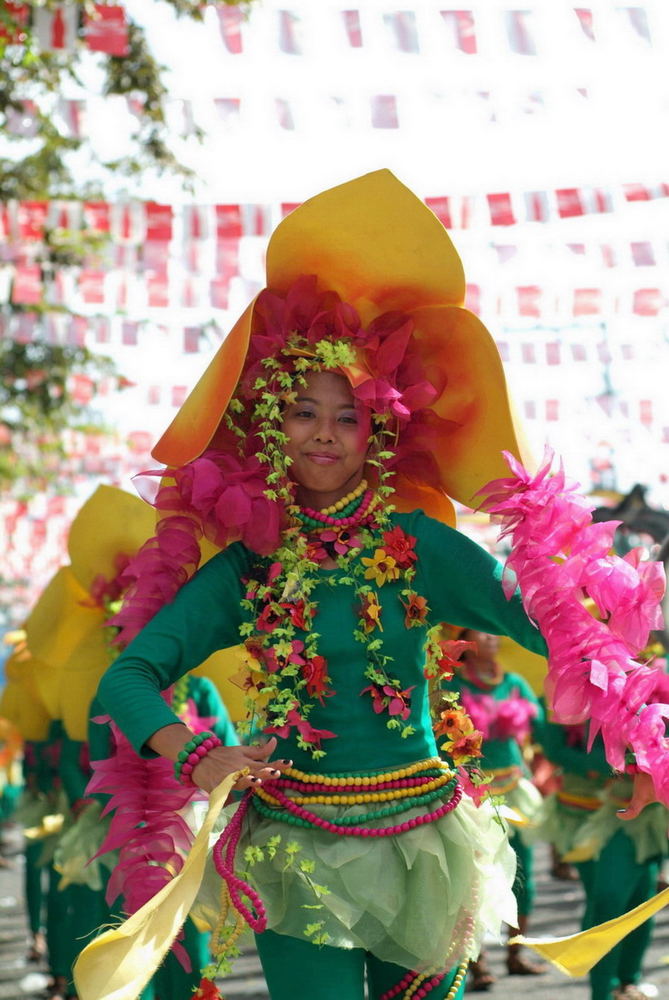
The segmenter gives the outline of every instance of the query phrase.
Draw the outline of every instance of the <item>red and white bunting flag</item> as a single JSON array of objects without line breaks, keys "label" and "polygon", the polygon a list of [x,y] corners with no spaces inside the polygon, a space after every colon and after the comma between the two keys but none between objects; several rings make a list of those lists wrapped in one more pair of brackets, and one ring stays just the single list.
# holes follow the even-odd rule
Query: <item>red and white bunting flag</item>
[{"label": "red and white bunting flag", "polygon": [[214,104],[220,120],[223,125],[228,126],[234,125],[239,121],[241,109],[241,102],[240,98],[232,97],[214,98]]},{"label": "red and white bunting flag", "polygon": [[188,394],[187,386],[173,386],[171,389],[171,405],[174,407],[181,407],[183,404]]},{"label": "red and white bunting flag", "polygon": [[170,303],[168,277],[166,272],[155,272],[147,274],[146,282],[147,302],[148,306],[152,308],[168,308]]},{"label": "red and white bunting flag", "polygon": [[143,270],[151,272],[166,272],[169,259],[169,244],[166,242],[161,242],[153,240],[147,240],[140,249],[141,263]]},{"label": "red and white bunting flag", "polygon": [[592,42],[596,41],[596,37],[594,28],[593,11],[589,8],[574,8],[574,13],[585,37]]},{"label": "red and white bunting flag", "polygon": [[34,313],[23,312],[16,315],[11,318],[11,337],[18,343],[28,343],[34,340],[37,329],[37,315]]},{"label": "red and white bunting flag", "polygon": [[547,399],[545,402],[545,419],[550,422],[559,420],[559,401],[555,399]]},{"label": "red and white bunting flag", "polygon": [[363,38],[360,17],[360,12],[357,10],[345,10],[341,12],[342,14],[344,28],[349,45],[354,48],[360,48],[363,44]]},{"label": "red and white bunting flag", "polygon": [[550,215],[550,209],[548,195],[547,191],[533,191],[524,193],[526,216],[527,221],[548,222]]},{"label": "red and white bunting flag", "polygon": [[153,385],[148,387],[147,394],[147,403],[150,405],[159,405],[161,401],[161,387],[159,386]]},{"label": "red and white bunting flag", "polygon": [[66,130],[69,138],[81,138],[85,130],[87,102],[83,100],[74,100],[61,98],[58,102],[58,111]]},{"label": "red and white bunting flag", "polygon": [[639,183],[623,184],[623,191],[625,199],[629,202],[652,200],[653,195],[650,187]]},{"label": "red and white bunting flag", "polygon": [[452,46],[456,48],[465,54],[470,55],[477,53],[477,46],[474,16],[472,10],[442,10],[441,15],[451,36]]},{"label": "red and white bunting flag", "polygon": [[94,51],[99,51],[114,56],[125,56],[129,54],[128,26],[124,7],[119,5],[95,4],[93,13],[85,12],[84,19],[83,34],[88,48]]},{"label": "red and white bunting flag", "polygon": [[561,346],[559,341],[552,341],[546,343],[545,347],[546,351],[546,361],[547,365],[551,366],[560,364],[561,360]]},{"label": "red and white bunting flag", "polygon": [[216,278],[209,283],[210,302],[212,307],[216,309],[227,310],[229,305],[229,300],[230,282],[228,278]]},{"label": "red and white bunting flag", "polygon": [[69,327],[67,335],[67,343],[72,346],[83,347],[86,345],[86,338],[88,330],[88,318],[80,315],[72,315],[70,319]]},{"label": "red and white bunting flag", "polygon": [[450,204],[450,199],[445,196],[440,197],[429,197],[424,199],[426,204],[442,223],[447,230],[453,228],[453,222]]},{"label": "red and white bunting flag", "polygon": [[298,14],[287,10],[277,10],[278,26],[278,48],[283,52],[292,55],[299,55],[303,54],[304,49],[301,18]]},{"label": "red and white bunting flag", "polygon": [[138,334],[139,324],[136,322],[125,321],[122,323],[121,334],[121,343],[126,346],[136,346],[138,342]]},{"label": "red and white bunting flag", "polygon": [[240,9],[236,6],[229,6],[225,4],[217,4],[216,11],[219,21],[219,26],[222,40],[225,47],[230,54],[241,54],[243,50],[243,43],[242,28],[244,16]]},{"label": "red and white bunting flag", "polygon": [[582,343],[572,343],[571,346],[572,360],[578,362],[583,362],[587,361],[587,353],[586,346]]},{"label": "red and white bunting flag", "polygon": [[397,102],[397,97],[394,95],[376,95],[371,98],[371,122],[372,128],[379,129],[397,129],[399,126],[399,118]]},{"label": "red and white bunting flag", "polygon": [[238,204],[220,204],[215,206],[216,228],[216,236],[219,241],[232,238],[238,238],[243,234],[242,221],[242,207]]},{"label": "red and white bunting flag", "polygon": [[555,194],[557,201],[558,215],[563,218],[585,215],[581,192],[578,188],[563,188],[561,189],[556,189]]},{"label": "red and white bunting flag", "polygon": [[521,359],[524,364],[536,364],[536,345],[532,342],[523,342],[521,345]]},{"label": "red and white bunting flag", "polygon": [[47,219],[49,227],[73,231],[82,229],[82,203],[75,200],[57,200],[49,201],[49,209]]},{"label": "red and white bunting flag", "polygon": [[516,287],[518,310],[519,315],[529,317],[533,317],[537,318],[541,316],[542,312],[543,289],[536,285],[529,285]]},{"label": "red and white bunting flag", "polygon": [[110,203],[110,230],[113,240],[120,243],[142,243],[146,236],[146,228],[145,205],[139,202],[122,202],[118,203]]},{"label": "red and white bunting flag", "polygon": [[646,426],[652,425],[654,419],[653,410],[653,401],[648,399],[639,400],[639,421]]},{"label": "red and white bunting flag", "polygon": [[537,409],[535,400],[525,400],[523,404],[524,411],[524,415],[526,419],[532,420],[536,419]]},{"label": "red and white bunting flag", "polygon": [[222,239],[217,243],[216,252],[216,264],[217,274],[224,277],[228,280],[239,273],[239,239]]},{"label": "red and white bunting flag", "polygon": [[657,316],[661,309],[665,308],[668,303],[666,296],[657,288],[642,288],[636,290],[633,295],[633,299],[632,310],[635,315],[643,317],[653,317]]},{"label": "red and white bunting flag", "polygon": [[33,10],[33,26],[39,46],[43,51],[50,51],[73,50],[77,40],[80,5],[72,3],[58,3],[51,10],[36,6]]},{"label": "red and white bunting flag", "polygon": [[95,316],[90,319],[91,328],[94,330],[95,340],[96,344],[110,343],[111,339],[111,324],[109,316]]},{"label": "red and white bunting flag", "polygon": [[274,103],[277,122],[280,128],[291,131],[295,129],[295,119],[293,113],[291,102],[284,98],[275,98]]},{"label": "red and white bunting flag", "polygon": [[40,267],[35,265],[22,265],[15,268],[11,299],[12,303],[24,305],[35,305],[41,302],[42,294],[42,280]]},{"label": "red and white bunting flag", "polygon": [[172,238],[174,209],[171,205],[160,204],[153,202],[147,202],[144,207],[145,211],[146,229],[146,240],[158,242],[167,242]]},{"label": "red and white bunting flag", "polygon": [[44,228],[47,221],[49,203],[45,201],[23,201],[18,204],[17,219],[19,239],[28,241],[35,240],[42,240],[44,233]]},{"label": "red and white bunting flag", "polygon": [[9,301],[14,273],[14,268],[10,266],[0,266],[0,304],[4,304]]},{"label": "red and white bunting flag", "polygon": [[94,394],[94,384],[91,378],[84,374],[75,374],[70,376],[68,383],[69,394],[74,401],[81,405],[87,405],[92,401]]},{"label": "red and white bunting flag", "polygon": [[510,193],[499,193],[497,194],[487,194],[487,198],[490,215],[490,221],[492,226],[505,226],[515,224],[517,220],[514,215]]},{"label": "red and white bunting flag", "polygon": [[84,227],[95,232],[105,233],[110,232],[111,218],[110,205],[106,202],[84,202],[83,207],[83,221]]},{"label": "red and white bunting flag", "polygon": [[573,291],[572,312],[573,316],[600,315],[602,312],[602,288],[578,288]]},{"label": "red and white bunting flag", "polygon": [[79,279],[79,291],[83,300],[87,304],[104,304],[106,299],[105,292],[105,285],[106,271],[90,269],[84,269],[80,272]]},{"label": "red and white bunting flag", "polygon": [[183,331],[183,349],[184,353],[197,353],[199,352],[202,329],[198,326],[192,327],[185,327]]},{"label": "red and white bunting flag", "polygon": [[198,205],[189,205],[184,207],[183,212],[183,236],[185,241],[199,241],[208,238],[210,231],[210,206]]},{"label": "red and white bunting flag", "polygon": [[655,266],[657,262],[652,244],[647,241],[640,241],[638,242],[631,242],[630,247],[633,262],[635,266]]}]

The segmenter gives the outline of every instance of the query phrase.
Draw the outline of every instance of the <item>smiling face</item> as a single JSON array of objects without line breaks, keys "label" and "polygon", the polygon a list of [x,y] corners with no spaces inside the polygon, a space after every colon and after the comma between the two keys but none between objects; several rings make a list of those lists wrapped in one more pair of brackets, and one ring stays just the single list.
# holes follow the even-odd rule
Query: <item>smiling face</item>
[{"label": "smiling face", "polygon": [[316,372],[308,375],[306,385],[298,388],[296,401],[286,408],[282,429],[289,439],[284,451],[292,462],[288,473],[298,485],[297,498],[300,504],[318,509],[329,506],[343,497],[360,483],[366,458],[371,424],[368,411],[355,402],[350,386],[345,377],[332,372]]}]

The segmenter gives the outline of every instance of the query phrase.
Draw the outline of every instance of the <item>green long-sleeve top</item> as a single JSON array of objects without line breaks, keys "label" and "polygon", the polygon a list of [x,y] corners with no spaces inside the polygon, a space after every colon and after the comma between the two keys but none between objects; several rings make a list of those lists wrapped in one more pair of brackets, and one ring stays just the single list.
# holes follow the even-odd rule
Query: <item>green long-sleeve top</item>
[{"label": "green long-sleeve top", "polygon": [[60,786],[59,764],[64,731],[60,720],[51,720],[46,740],[25,741],[24,746],[24,759],[23,768],[26,785],[30,791],[48,794],[55,792]]},{"label": "green long-sleeve top", "polygon": [[[544,719],[544,710],[539,700],[526,680],[520,675],[508,671],[503,677],[500,683],[494,686],[482,688],[472,683],[463,677],[456,674],[445,687],[462,695],[463,691],[483,705],[486,699],[491,699],[495,702],[508,701],[511,697],[518,696],[535,707],[535,715],[530,725],[531,734],[535,739]],[[493,770],[516,766],[523,766],[523,756],[521,746],[515,737],[500,738],[490,737],[484,739],[482,747],[483,757],[477,761],[482,770]]]},{"label": "green long-sleeve top", "polygon": [[[342,570],[319,569],[319,582],[309,598],[318,604],[313,626],[318,635],[318,652],[326,658],[334,695],[315,703],[308,720],[312,726],[338,734],[322,742],[328,756],[318,763],[318,771],[341,772],[399,766],[436,755],[425,676],[425,629],[406,628],[402,592],[406,585],[401,580],[388,582],[378,589],[383,627],[381,653],[393,658],[387,669],[406,688],[413,686],[410,717],[406,721],[415,731],[405,738],[387,728],[388,715],[373,712],[370,696],[360,694],[368,685],[364,647],[353,636],[359,624],[355,586],[342,581]],[[150,753],[144,744],[158,729],[178,721],[158,694],[185,672],[206,659],[213,651],[235,645],[240,641],[239,627],[246,619],[240,603],[244,595],[244,581],[258,557],[237,542],[205,564],[166,607],[162,608],[106,673],[99,688],[99,698],[139,752]],[[391,515],[392,522],[416,539],[416,573],[412,587],[429,602],[429,625],[443,622],[511,637],[530,650],[545,656],[545,641],[526,616],[518,593],[508,602],[501,587],[502,567],[494,558],[461,533],[426,516],[422,511]],[[300,749],[292,735],[280,740],[276,756],[291,758],[298,767],[315,770],[309,752]]]}]

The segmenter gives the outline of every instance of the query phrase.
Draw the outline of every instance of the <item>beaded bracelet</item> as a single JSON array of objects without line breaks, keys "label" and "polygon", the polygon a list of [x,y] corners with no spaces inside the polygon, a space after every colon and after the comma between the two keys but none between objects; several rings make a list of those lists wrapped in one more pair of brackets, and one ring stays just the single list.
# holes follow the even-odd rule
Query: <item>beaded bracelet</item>
[{"label": "beaded bracelet", "polygon": [[221,746],[223,742],[213,733],[206,730],[193,736],[191,740],[186,743],[178,755],[174,765],[174,774],[177,781],[182,784],[193,785],[192,772],[197,765],[214,747]]}]

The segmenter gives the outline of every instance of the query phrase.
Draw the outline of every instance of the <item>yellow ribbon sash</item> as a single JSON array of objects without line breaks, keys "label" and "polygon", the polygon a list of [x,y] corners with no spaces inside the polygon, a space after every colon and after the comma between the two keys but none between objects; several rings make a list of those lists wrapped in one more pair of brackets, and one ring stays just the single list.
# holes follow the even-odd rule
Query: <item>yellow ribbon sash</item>
[{"label": "yellow ribbon sash", "polygon": [[513,938],[514,942],[522,943],[531,948],[558,968],[562,972],[572,977],[585,976],[601,958],[620,941],[644,922],[669,903],[669,887],[623,915],[576,934],[559,938],[528,938],[521,936]]},{"label": "yellow ribbon sash", "polygon": [[203,875],[208,852],[210,834],[240,772],[225,779],[211,794],[207,813],[181,871],[138,911],[118,926],[106,931],[83,949],[74,965],[74,976],[78,998],[82,1000],[135,1000],[165,957],[176,934],[186,919],[196,897]]}]

